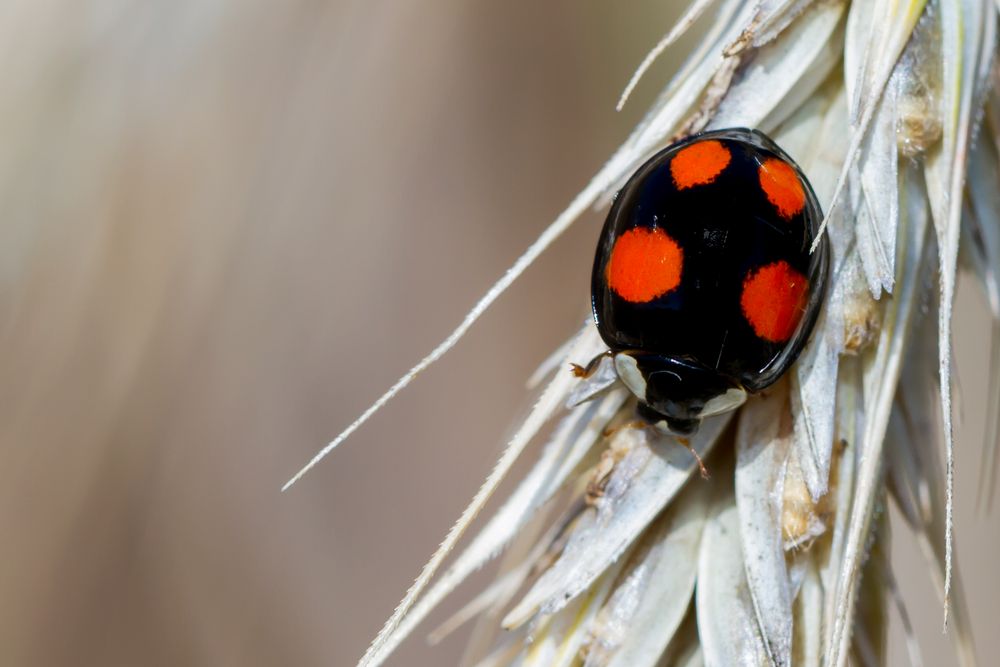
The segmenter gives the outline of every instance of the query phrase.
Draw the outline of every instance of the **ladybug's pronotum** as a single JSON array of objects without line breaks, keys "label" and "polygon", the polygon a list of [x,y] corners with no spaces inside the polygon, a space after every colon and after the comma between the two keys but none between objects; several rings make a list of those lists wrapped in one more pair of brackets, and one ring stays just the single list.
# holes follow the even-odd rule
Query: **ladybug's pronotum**
[{"label": "ladybug's pronotum", "polygon": [[823,215],[809,183],[793,161],[769,138],[757,130],[729,129],[699,134],[669,146],[641,166],[618,194],[601,233],[592,275],[592,312],[618,377],[638,399],[639,415],[647,422],[679,435],[695,432],[702,418],[738,407],[748,395],[774,383],[795,360],[809,336],[818,315],[826,280],[829,249],[825,238],[813,254],[809,250]]}]

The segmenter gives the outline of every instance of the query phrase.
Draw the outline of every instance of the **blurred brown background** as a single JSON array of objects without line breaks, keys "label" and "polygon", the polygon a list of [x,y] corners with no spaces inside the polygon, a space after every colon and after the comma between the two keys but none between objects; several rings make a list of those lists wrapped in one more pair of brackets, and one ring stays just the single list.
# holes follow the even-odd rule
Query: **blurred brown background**
[{"label": "blurred brown background", "polygon": [[[588,275],[600,214],[585,218],[487,314],[458,348],[286,495],[277,490],[294,471],[448,332],[619,144],[674,65],[669,56],[654,69],[625,113],[614,114],[614,102],[634,67],[680,9],[671,3],[551,1],[547,3],[173,0],[169,2],[21,0],[0,8],[0,305],[0,524],[4,537],[0,575],[0,665],[352,665],[489,470],[525,398],[523,380],[586,316]],[[1000,654],[997,518],[972,515],[984,405],[987,318],[981,295],[965,286],[957,332],[964,416],[959,434],[958,540],[984,665]],[[929,665],[952,664],[933,593],[916,550],[898,528],[897,575],[907,592]],[[431,650],[419,638],[406,642],[394,665],[452,665],[463,644],[460,635]]]}]

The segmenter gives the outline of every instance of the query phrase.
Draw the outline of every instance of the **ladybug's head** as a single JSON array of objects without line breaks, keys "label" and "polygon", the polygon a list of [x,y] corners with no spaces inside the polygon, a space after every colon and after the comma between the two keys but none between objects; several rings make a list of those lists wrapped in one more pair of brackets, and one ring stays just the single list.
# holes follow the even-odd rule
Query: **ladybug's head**
[{"label": "ladybug's head", "polygon": [[632,350],[614,354],[614,365],[619,378],[639,400],[640,414],[652,423],[665,422],[668,430],[679,435],[687,435],[696,431],[702,418],[734,409],[746,401],[746,392],[736,381],[693,361]]}]

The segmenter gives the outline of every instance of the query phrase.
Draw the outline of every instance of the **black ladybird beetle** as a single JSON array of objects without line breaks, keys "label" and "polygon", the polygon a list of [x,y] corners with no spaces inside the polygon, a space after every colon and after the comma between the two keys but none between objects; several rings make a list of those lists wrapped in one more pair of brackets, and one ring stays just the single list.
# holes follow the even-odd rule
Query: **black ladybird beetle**
[{"label": "black ladybird beetle", "polygon": [[590,364],[591,370],[605,356],[611,356],[617,376],[639,400],[638,413],[647,422],[679,435],[694,433],[703,417],[731,410],[743,403],[747,395],[773,384],[793,363],[809,336],[818,315],[826,280],[829,250],[827,239],[809,253],[823,215],[815,195],[798,166],[771,140],[759,131],[739,128],[700,133],[665,148],[640,167],[616,196],[599,239],[592,275],[592,308],[599,333],[610,350]]}]

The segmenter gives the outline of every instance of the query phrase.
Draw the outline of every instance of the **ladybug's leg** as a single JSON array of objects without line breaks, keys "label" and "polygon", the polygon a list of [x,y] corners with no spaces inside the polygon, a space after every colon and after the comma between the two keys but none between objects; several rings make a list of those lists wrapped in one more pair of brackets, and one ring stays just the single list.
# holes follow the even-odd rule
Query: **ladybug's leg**
[{"label": "ladybug's leg", "polygon": [[660,434],[672,435],[679,444],[689,450],[694,457],[698,465],[700,472],[702,478],[708,480],[710,476],[700,456],[697,452],[691,445],[689,438],[675,434],[662,430],[655,424],[651,424],[648,420],[640,418],[609,427],[604,430],[603,435],[609,438],[622,429],[629,428],[642,428],[651,429]]},{"label": "ladybug's leg", "polygon": [[614,356],[610,349],[596,356],[588,362],[586,366],[581,366],[575,363],[570,363],[571,371],[574,376],[583,379],[590,378],[597,369],[604,358]]},{"label": "ladybug's leg", "polygon": [[691,445],[690,440],[687,436],[697,431],[701,420],[682,420],[666,418],[641,401],[637,406],[639,415],[645,419],[646,423],[662,435],[673,436],[678,443],[688,449],[697,461],[701,475],[704,479],[708,479],[709,475],[703,461]]},{"label": "ladybug's leg", "polygon": [[636,419],[613,426],[606,427],[602,434],[606,438],[610,438],[622,429],[641,429],[650,427],[650,424],[644,420],[640,419]]},{"label": "ladybug's leg", "polygon": [[611,437],[625,429],[647,429],[650,425],[642,420],[631,420],[605,429],[603,435],[609,439],[607,448],[602,452],[599,462],[594,468],[587,486],[585,497],[586,504],[590,506],[596,506],[599,500],[604,494],[607,483],[616,464],[624,455],[628,448],[628,444],[616,440]]},{"label": "ladybug's leg", "polygon": [[694,448],[692,447],[688,438],[680,436],[676,437],[677,442],[689,450],[696,460],[700,470],[701,477],[706,480],[710,478],[710,476],[701,458]]},{"label": "ladybug's leg", "polygon": [[613,361],[613,354],[609,351],[598,355],[584,367],[571,363],[571,371],[577,379],[567,398],[567,407],[574,407],[593,398],[609,389],[618,382],[618,377]]}]

